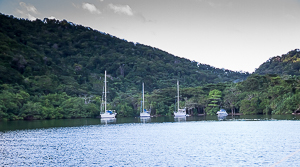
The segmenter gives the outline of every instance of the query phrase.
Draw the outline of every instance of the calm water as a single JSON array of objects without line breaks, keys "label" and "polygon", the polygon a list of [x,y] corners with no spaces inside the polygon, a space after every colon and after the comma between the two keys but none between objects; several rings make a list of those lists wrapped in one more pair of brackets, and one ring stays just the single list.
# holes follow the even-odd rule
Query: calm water
[{"label": "calm water", "polygon": [[163,117],[147,119],[133,118],[119,118],[111,120],[89,119],[57,120],[0,122],[0,166],[273,166],[300,166],[300,117],[291,116],[244,116],[219,120],[215,117],[188,117],[184,119],[169,117]]}]

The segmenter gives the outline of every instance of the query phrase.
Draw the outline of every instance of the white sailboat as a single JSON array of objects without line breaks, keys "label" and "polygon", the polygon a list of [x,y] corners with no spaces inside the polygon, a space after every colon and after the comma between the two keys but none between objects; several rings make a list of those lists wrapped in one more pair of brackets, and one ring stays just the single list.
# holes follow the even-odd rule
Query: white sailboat
[{"label": "white sailboat", "polygon": [[177,79],[177,111],[174,111],[175,118],[176,117],[185,117],[186,115],[186,108],[180,109],[179,106],[179,101],[180,103],[179,98],[179,82]]},{"label": "white sailboat", "polygon": [[225,116],[229,115],[228,114],[225,109],[220,109],[217,113],[217,115],[220,117]]},{"label": "white sailboat", "polygon": [[105,79],[104,83],[105,81],[104,92],[104,113],[101,114],[100,112],[101,118],[116,118],[114,117],[118,114],[113,110],[107,110],[106,107],[107,100],[106,99],[107,95],[106,97],[106,70],[105,73]]},{"label": "white sailboat", "polygon": [[144,82],[142,85],[142,102],[141,106],[142,110],[140,113],[140,117],[150,117],[151,111],[146,110],[144,107]]}]

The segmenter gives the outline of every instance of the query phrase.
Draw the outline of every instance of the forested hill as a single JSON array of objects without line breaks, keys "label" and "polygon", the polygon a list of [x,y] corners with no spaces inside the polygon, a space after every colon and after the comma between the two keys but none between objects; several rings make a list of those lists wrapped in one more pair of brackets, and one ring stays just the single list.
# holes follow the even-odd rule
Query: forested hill
[{"label": "forested hill", "polygon": [[299,49],[295,49],[287,53],[288,54],[284,54],[281,56],[276,56],[271,58],[261,65],[260,66],[258,69],[256,69],[254,73],[262,75],[269,74],[289,75],[294,76],[294,75],[299,76],[300,74],[300,51]]},{"label": "forested hill", "polygon": [[97,94],[101,95],[102,90],[103,76],[105,69],[109,75],[111,88],[118,92],[125,92],[134,88],[140,89],[141,82],[145,82],[145,90],[150,91],[161,88],[174,87],[178,78],[182,87],[192,87],[210,83],[229,82],[246,79],[249,74],[220,69],[204,64],[199,63],[175,56],[159,49],[141,44],[137,44],[123,40],[108,34],[100,32],[96,30],[69,22],[65,20],[61,21],[48,19],[31,21],[23,19],[19,19],[1,14],[0,19],[0,84],[15,84],[24,85],[27,89],[29,94],[43,94],[65,92],[69,95],[79,95],[84,93]]}]

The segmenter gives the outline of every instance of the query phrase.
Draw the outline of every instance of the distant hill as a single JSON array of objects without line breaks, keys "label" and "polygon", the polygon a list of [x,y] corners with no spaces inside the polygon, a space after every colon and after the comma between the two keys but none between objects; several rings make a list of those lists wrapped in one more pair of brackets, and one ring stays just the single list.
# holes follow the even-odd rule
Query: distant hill
[{"label": "distant hill", "polygon": [[1,14],[0,19],[0,84],[14,84],[23,85],[30,95],[40,94],[57,93],[65,92],[69,95],[78,95],[87,93],[92,94],[102,94],[103,74],[106,69],[109,75],[111,90],[114,92],[125,92],[132,89],[140,89],[141,82],[145,82],[145,90],[150,91],[175,86],[177,78],[183,87],[193,87],[211,83],[229,82],[245,80],[249,75],[249,73],[243,73],[217,68],[175,56],[157,48],[127,41],[99,31],[63,20],[63,21],[48,19],[31,21]]},{"label": "distant hill", "polygon": [[300,50],[298,49],[296,49],[291,51],[286,54],[284,54],[281,56],[276,56],[271,58],[265,62],[261,65],[260,65],[258,69],[256,69],[254,73],[257,74],[263,75],[268,74],[290,75],[294,75],[299,76],[300,74]]}]

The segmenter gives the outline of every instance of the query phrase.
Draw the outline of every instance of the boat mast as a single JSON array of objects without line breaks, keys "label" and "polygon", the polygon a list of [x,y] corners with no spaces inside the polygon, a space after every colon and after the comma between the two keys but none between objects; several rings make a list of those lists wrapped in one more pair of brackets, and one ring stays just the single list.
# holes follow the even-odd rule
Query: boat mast
[{"label": "boat mast", "polygon": [[105,72],[105,91],[104,100],[105,110],[104,110],[106,113],[106,69]]},{"label": "boat mast", "polygon": [[103,87],[101,100],[100,111],[100,115],[102,111],[103,113],[103,104],[104,106],[103,101],[103,97],[104,99],[103,95],[104,91],[104,87]]},{"label": "boat mast", "polygon": [[142,98],[143,103],[142,106],[142,112],[144,112],[144,82],[142,85],[142,93],[143,91]]},{"label": "boat mast", "polygon": [[177,79],[177,96],[178,100],[177,98],[178,108],[177,107],[178,111],[179,113],[179,81]]}]

